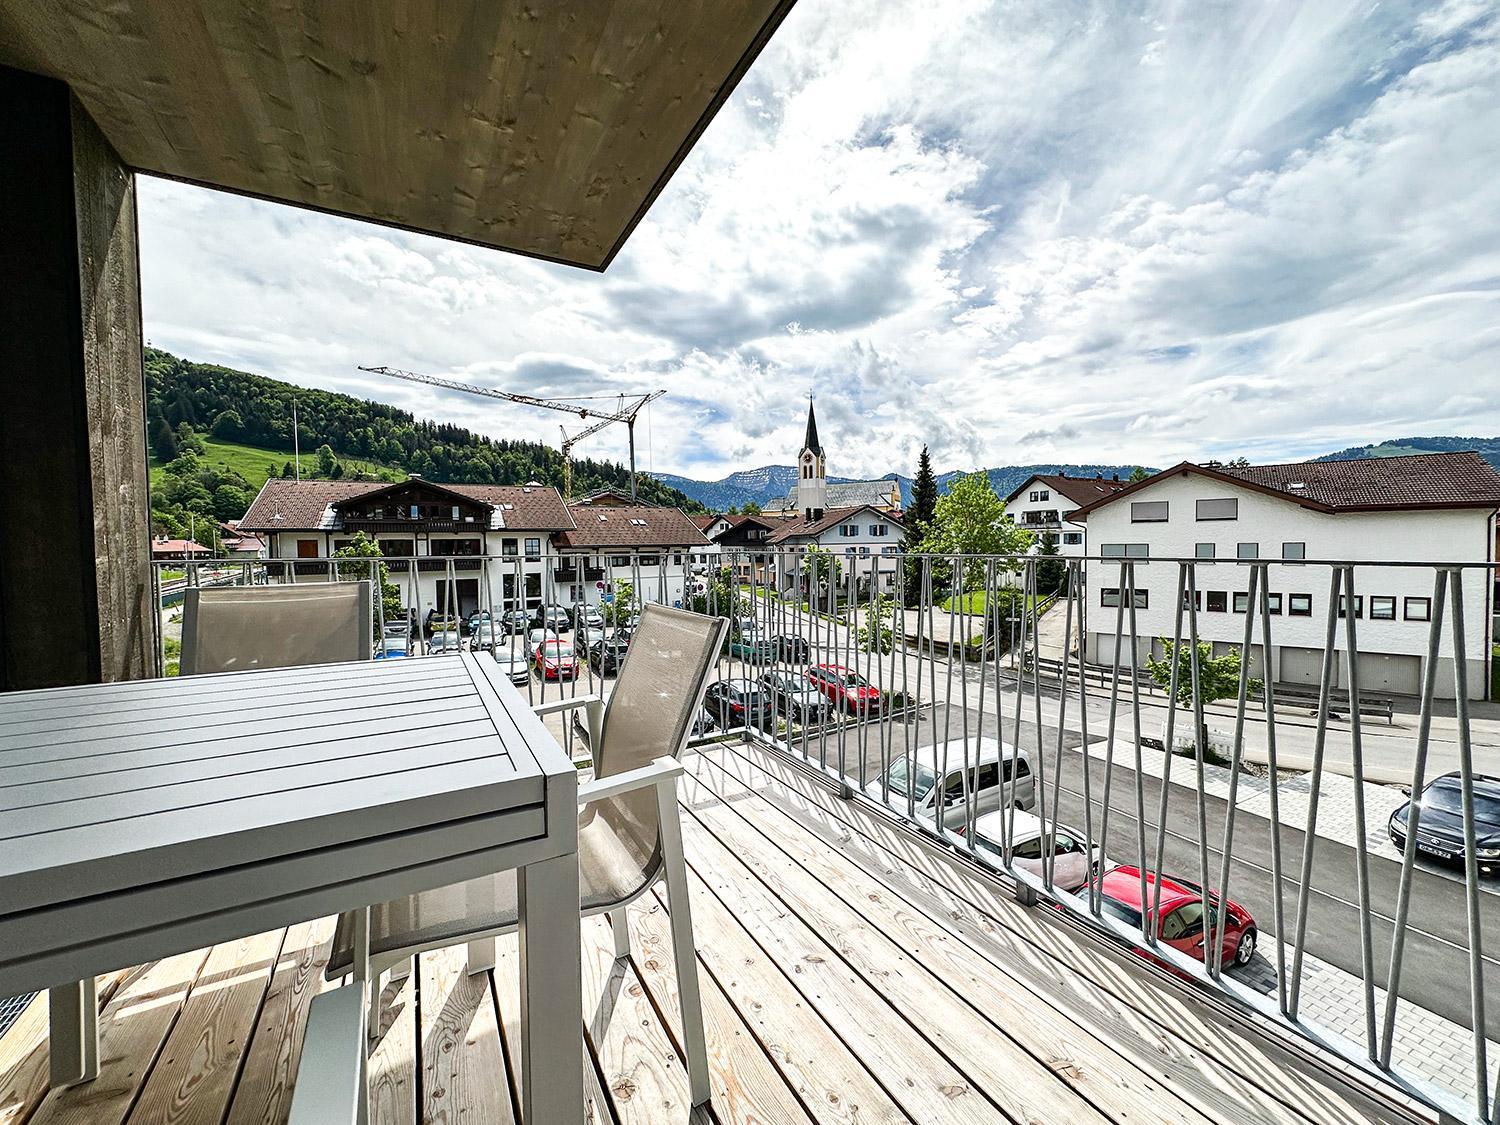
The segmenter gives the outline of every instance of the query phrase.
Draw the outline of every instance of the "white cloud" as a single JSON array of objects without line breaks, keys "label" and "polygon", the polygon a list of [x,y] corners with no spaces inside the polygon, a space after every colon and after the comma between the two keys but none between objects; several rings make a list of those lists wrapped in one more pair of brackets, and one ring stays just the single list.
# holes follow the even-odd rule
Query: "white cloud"
[{"label": "white cloud", "polygon": [[[142,191],[144,309],[152,341],[196,357],[382,399],[493,433],[556,441],[556,417],[363,376],[356,363],[385,363],[546,394],[669,388],[640,435],[643,459],[658,469],[705,475],[790,459],[800,436],[803,395],[814,389],[835,474],[906,470],[925,441],[941,470],[1038,459],[1165,464],[1193,456],[1296,457],[1371,439],[1430,432],[1500,434],[1500,15],[1492,2],[1243,4],[1228,10],[1148,3],[1129,13],[1075,3],[1021,7],[964,0],[918,5],[802,0],[605,276],[152,180]],[[622,456],[623,432],[590,439],[590,455]]]}]

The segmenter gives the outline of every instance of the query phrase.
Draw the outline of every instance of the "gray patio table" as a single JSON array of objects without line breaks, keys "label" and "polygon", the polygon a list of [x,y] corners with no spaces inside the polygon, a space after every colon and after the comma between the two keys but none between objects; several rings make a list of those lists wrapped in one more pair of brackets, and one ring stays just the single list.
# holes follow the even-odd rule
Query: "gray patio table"
[{"label": "gray patio table", "polygon": [[50,988],[53,1081],[60,1086],[92,1079],[99,1067],[93,978],[102,973],[511,868],[519,880],[524,1085],[529,1123],[582,1120],[576,768],[492,660],[464,655],[352,663],[16,692],[0,696],[0,996]]}]

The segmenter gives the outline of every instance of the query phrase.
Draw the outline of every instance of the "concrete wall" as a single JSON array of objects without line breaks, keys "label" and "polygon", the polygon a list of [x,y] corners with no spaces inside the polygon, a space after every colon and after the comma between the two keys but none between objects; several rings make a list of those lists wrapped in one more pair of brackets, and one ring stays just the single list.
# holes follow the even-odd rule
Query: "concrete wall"
[{"label": "concrete wall", "polygon": [[14,689],[141,677],[149,674],[156,645],[150,602],[149,530],[134,179],[61,82],[0,67],[0,174],[7,203],[0,217],[0,355],[5,408],[0,409],[0,496],[0,689]]}]

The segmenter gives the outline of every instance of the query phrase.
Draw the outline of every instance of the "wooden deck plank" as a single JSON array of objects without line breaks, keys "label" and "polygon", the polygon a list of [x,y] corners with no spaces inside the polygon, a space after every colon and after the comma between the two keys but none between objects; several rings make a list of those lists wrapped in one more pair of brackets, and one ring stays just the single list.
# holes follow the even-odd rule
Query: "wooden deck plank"
[{"label": "wooden deck plank", "polygon": [[325,985],[323,978],[336,919],[331,917],[294,926],[288,930],[250,1041],[250,1046],[225,1125],[281,1125],[286,1119],[301,1053],[309,1005]]},{"label": "wooden deck plank", "polygon": [[617,959],[604,918],[584,919],[582,958],[585,1032],[592,1047],[619,1125],[676,1125],[680,1123],[711,1125],[706,1111],[690,1106],[688,1079],[683,1058],[664,1028],[630,960]]},{"label": "wooden deck plank", "polygon": [[418,1076],[418,1006],[419,973],[414,971],[401,981],[387,984],[382,992],[380,1037],[368,1059],[369,1125],[415,1125],[417,1120]]},{"label": "wooden deck plank", "polygon": [[1182,997],[1023,909],[991,882],[945,855],[939,845],[910,835],[850,805],[795,767],[753,750],[723,746],[715,761],[743,782],[760,787],[766,797],[825,838],[837,840],[841,851],[879,883],[966,939],[990,961],[1024,971],[1035,986],[1064,1001],[1079,1022],[1089,1026],[1119,1025],[1156,1047],[1175,1068],[1197,1070],[1205,1087],[1217,1090],[1232,1119],[1252,1107],[1257,1116],[1354,1125],[1372,1120],[1372,1107],[1313,1077],[1254,1039],[1220,1023]]},{"label": "wooden deck plank", "polygon": [[[20,1016],[0,1039],[0,1125],[20,1125],[31,1116],[48,1091],[50,1056],[48,1040],[48,997],[45,991],[34,997]],[[137,974],[137,970],[122,970],[96,978],[96,994],[101,1012],[122,982]]]},{"label": "wooden deck plank", "polygon": [[[519,1104],[522,1085],[526,1077],[518,1065],[520,1034],[519,948],[516,935],[508,935],[497,940],[497,962],[491,975],[495,998],[500,1017],[510,1074],[514,1088],[515,1104]],[[580,1021],[580,1049],[585,1054],[584,1067],[585,1122],[589,1125],[616,1125],[609,1098],[601,1084],[595,1060],[583,1034]]]},{"label": "wooden deck plank", "polygon": [[214,947],[187,998],[127,1120],[134,1125],[217,1125],[224,1120],[249,1040],[286,932],[280,929]]},{"label": "wooden deck plank", "polygon": [[829,1025],[848,1050],[880,1080],[905,1112],[921,1123],[999,1121],[1007,1119],[934,1045],[925,1040],[906,1020],[887,1005],[866,980],[855,971],[822,936],[766,890],[735,856],[723,849],[695,820],[683,825],[691,878],[706,887],[726,908],[734,903],[733,919]]},{"label": "wooden deck plank", "polygon": [[422,1121],[434,1125],[456,1125],[480,1121],[487,1125],[515,1125],[508,1078],[488,971],[469,975],[464,945],[426,953],[419,958],[421,1007]]},{"label": "wooden deck plank", "polygon": [[[715,1118],[723,1125],[793,1125],[813,1120],[705,967],[700,966],[699,973],[712,1092],[711,1103]],[[632,958],[642,983],[646,985],[677,1044],[682,1045],[681,1012],[668,913],[654,897],[627,910],[632,942]]]},{"label": "wooden deck plank", "polygon": [[210,951],[203,949],[159,961],[117,993],[105,1009],[100,1021],[99,1076],[92,1082],[49,1092],[28,1125],[118,1125],[125,1120],[141,1087],[146,1080]]},{"label": "wooden deck plank", "polygon": [[[925,914],[882,894],[863,873],[790,818],[712,768],[697,775],[724,799],[746,794],[754,799],[727,801],[695,814],[768,885],[779,886],[782,900],[840,937],[840,948],[869,976],[893,987],[913,1021],[963,1065],[980,1085],[998,1084],[988,1092],[1018,1118],[1061,1116],[1034,1095],[1053,1085],[1064,1085],[1109,1120],[1209,1125],[1213,1119],[1184,1102],[1133,1059],[1139,1045],[1119,1038],[1106,1042],[1055,1009],[1046,997],[1028,993],[963,943],[940,931]],[[1007,1104],[1007,1100],[1032,1094],[1031,1103]],[[699,780],[688,780],[689,794],[698,788]],[[1041,1085],[1039,1092],[1025,1088],[1028,1081]]]}]

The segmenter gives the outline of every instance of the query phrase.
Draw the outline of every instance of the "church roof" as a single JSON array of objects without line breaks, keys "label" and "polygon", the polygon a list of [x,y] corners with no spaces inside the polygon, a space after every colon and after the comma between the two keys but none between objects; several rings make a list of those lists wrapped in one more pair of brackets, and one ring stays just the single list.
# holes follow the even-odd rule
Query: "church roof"
[{"label": "church roof", "polygon": [[[880,507],[900,507],[899,486],[895,480],[885,479],[831,483],[827,485],[826,506],[830,508],[870,505]],[[797,511],[801,509],[796,488],[779,500],[766,505],[765,511]],[[896,502],[892,503],[893,492],[896,496]]]},{"label": "church roof", "polygon": [[824,451],[819,441],[813,404],[810,398],[804,444],[803,449],[809,449],[819,456],[824,456]]}]

